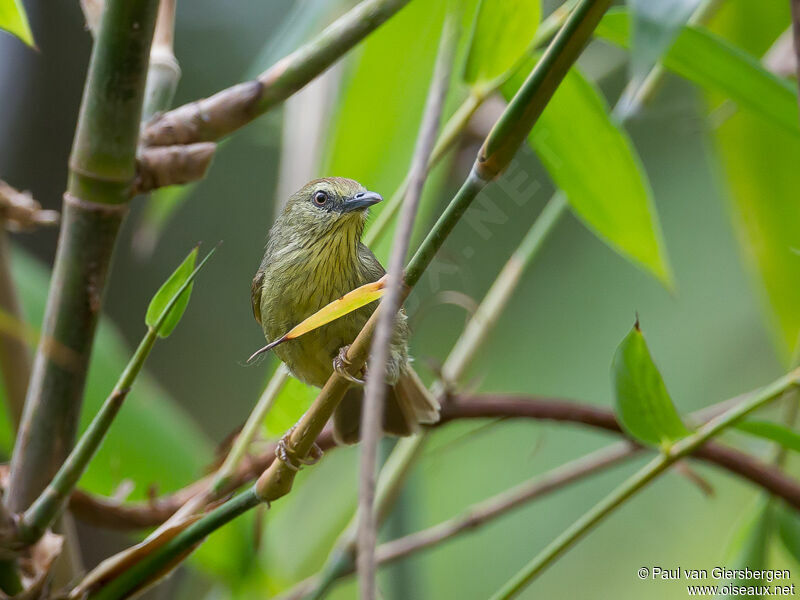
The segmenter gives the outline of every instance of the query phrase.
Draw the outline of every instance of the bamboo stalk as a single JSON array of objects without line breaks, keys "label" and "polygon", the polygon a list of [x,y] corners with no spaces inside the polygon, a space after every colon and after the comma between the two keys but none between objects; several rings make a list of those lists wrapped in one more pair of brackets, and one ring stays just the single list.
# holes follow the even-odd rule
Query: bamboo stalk
[{"label": "bamboo stalk", "polygon": [[105,281],[119,227],[126,212],[130,189],[135,173],[135,155],[146,73],[158,0],[108,0],[93,51],[71,157],[68,188],[64,198],[63,219],[41,338],[54,340],[75,352],[77,363],[66,369],[53,361],[45,344],[40,343],[36,355],[22,423],[12,458],[9,491],[5,502],[13,512],[23,510],[44,488],[68,453],[74,441],[91,347],[102,304]]}]

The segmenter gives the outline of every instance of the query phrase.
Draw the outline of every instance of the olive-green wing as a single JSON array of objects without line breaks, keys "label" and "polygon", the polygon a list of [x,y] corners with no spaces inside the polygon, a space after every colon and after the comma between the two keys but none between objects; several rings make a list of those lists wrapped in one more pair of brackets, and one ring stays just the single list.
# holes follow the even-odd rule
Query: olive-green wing
[{"label": "olive-green wing", "polygon": [[359,242],[358,249],[359,263],[361,266],[365,282],[377,281],[386,274],[385,270],[381,264],[368,247]]},{"label": "olive-green wing", "polygon": [[256,321],[261,325],[261,299],[264,279],[265,271],[261,269],[259,269],[253,279],[251,286],[251,304],[253,313]]}]

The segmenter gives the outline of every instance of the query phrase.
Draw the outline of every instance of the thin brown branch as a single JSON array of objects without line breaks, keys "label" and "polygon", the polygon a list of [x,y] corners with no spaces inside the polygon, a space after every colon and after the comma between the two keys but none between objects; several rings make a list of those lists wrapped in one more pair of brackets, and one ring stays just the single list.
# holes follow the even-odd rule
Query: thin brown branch
[{"label": "thin brown branch", "polygon": [[365,0],[328,27],[315,39],[279,61],[256,79],[233,86],[206,98],[181,106],[158,117],[143,131],[143,142],[147,145],[174,145],[217,140],[250,122],[307,84],[403,7],[410,0]]},{"label": "thin brown branch", "polygon": [[48,226],[57,225],[59,221],[59,212],[51,210],[43,210],[38,202],[34,200],[29,192],[20,192],[0,179],[0,224],[10,231],[28,231],[40,226]]},{"label": "thin brown branch", "polygon": [[504,514],[533,500],[604,470],[634,456],[644,449],[631,443],[620,442],[567,463],[508,490],[502,492],[467,509],[464,513],[423,530],[383,544],[378,548],[377,555],[379,563],[383,564],[395,561],[450,539],[466,531],[473,530]]},{"label": "thin brown branch", "polygon": [[382,308],[379,317],[369,363],[372,367],[367,376],[361,426],[362,435],[358,509],[358,554],[361,598],[372,600],[376,597],[376,564],[374,552],[377,540],[378,523],[374,506],[377,482],[378,447],[382,432],[383,408],[386,392],[386,364],[390,356],[390,347],[397,314],[403,299],[403,271],[421,195],[428,172],[427,167],[436,138],[445,97],[447,93],[458,37],[460,13],[451,10],[445,19],[435,65],[409,173],[409,185],[395,234],[389,263],[387,289],[381,304]]},{"label": "thin brown branch", "polygon": [[[579,424],[617,434],[623,434],[611,410],[563,399],[505,395],[473,395],[454,397],[443,406],[441,421],[431,427],[437,428],[451,421],[463,419],[488,419],[507,418],[542,420]],[[157,526],[177,510],[191,497],[210,484],[210,478],[205,478],[177,492],[152,501],[126,504],[76,491],[70,500],[70,509],[83,521],[107,528],[126,530]],[[713,442],[699,448],[692,457],[717,466],[748,480],[800,510],[800,483],[777,468],[740,450]],[[271,445],[264,452],[244,462],[231,480],[226,492],[233,490],[258,477],[274,460],[275,446]],[[322,450],[329,450],[335,447],[330,430],[326,430],[317,441]]]},{"label": "thin brown branch", "polygon": [[205,175],[210,165],[216,150],[216,143],[204,142],[194,144],[144,148],[137,157],[137,174],[133,190],[134,195],[147,193],[155,189],[177,184],[183,184],[202,179]]}]

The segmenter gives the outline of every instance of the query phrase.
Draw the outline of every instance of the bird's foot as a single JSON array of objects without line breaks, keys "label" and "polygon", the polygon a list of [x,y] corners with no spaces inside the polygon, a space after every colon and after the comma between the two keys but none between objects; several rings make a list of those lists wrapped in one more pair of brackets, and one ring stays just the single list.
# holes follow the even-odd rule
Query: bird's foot
[{"label": "bird's foot", "polygon": [[309,451],[309,455],[304,457],[298,456],[296,452],[288,446],[288,442],[295,428],[293,425],[280,440],[277,445],[275,451],[276,457],[289,467],[292,471],[299,471],[303,465],[312,465],[317,463],[323,456],[323,452],[315,442]]},{"label": "bird's foot", "polygon": [[[357,377],[350,373],[351,361],[348,360],[347,355],[350,346],[348,345],[341,348],[337,356],[333,360],[333,369],[338,375],[347,380],[362,386],[365,384],[365,380]],[[361,371],[365,372],[366,367]]]}]

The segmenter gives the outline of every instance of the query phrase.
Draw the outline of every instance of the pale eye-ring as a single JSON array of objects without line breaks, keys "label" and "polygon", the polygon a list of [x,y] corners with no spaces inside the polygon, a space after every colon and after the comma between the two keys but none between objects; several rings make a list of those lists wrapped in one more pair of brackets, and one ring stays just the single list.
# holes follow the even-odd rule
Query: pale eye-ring
[{"label": "pale eye-ring", "polygon": [[322,191],[317,191],[314,195],[313,200],[316,205],[320,206],[324,206],[328,200],[328,196],[326,192]]}]

